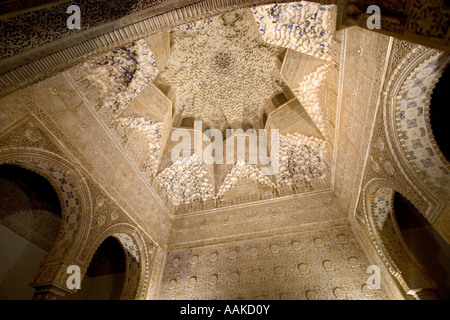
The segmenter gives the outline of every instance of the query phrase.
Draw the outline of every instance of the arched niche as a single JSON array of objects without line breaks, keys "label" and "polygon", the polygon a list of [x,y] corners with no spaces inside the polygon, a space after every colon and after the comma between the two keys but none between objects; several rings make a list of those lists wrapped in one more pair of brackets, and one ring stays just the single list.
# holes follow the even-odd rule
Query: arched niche
[{"label": "arched niche", "polygon": [[394,209],[394,203],[395,187],[384,181],[380,180],[373,180],[368,183],[364,189],[364,208],[366,225],[369,236],[378,254],[381,258],[385,267],[394,279],[396,284],[406,299],[438,299],[437,291],[438,287],[429,274],[424,266],[411,249],[405,240],[399,227]]},{"label": "arched niche", "polygon": [[92,216],[90,193],[82,175],[69,161],[51,152],[30,148],[10,148],[0,150],[0,165],[4,164],[15,165],[39,174],[47,180],[57,192],[61,205],[61,224],[56,238],[51,248],[42,262],[38,272],[30,285],[36,290],[33,299],[59,299],[69,292],[66,282],[68,276],[67,267],[73,264],[79,264],[77,258],[79,251],[88,235]]},{"label": "arched niche", "polygon": [[[112,226],[105,230],[94,240],[90,250],[87,255],[87,260],[82,262],[82,266],[87,266],[91,263],[95,253],[104,241],[111,237],[117,240],[122,247],[125,258],[125,271],[123,287],[120,294],[119,299],[124,300],[130,300],[145,299],[149,277],[148,271],[150,267],[149,262],[149,257],[150,251],[154,248],[148,248],[140,232],[132,225],[122,223]],[[85,275],[88,268],[84,267],[81,272]],[[83,297],[82,293],[79,297]],[[84,289],[81,286],[81,291]]]},{"label": "arched niche", "polygon": [[102,242],[95,252],[80,285],[80,289],[73,294],[66,295],[65,300],[116,300],[120,299],[125,282],[126,262],[126,254],[120,241],[115,236],[110,236]]},{"label": "arched niche", "polygon": [[437,293],[439,298],[446,300],[450,299],[450,247],[440,235],[429,223],[411,202],[399,192],[395,192],[393,199],[393,206],[395,218],[402,236],[407,245],[425,268],[427,272],[437,285]]},{"label": "arched niche", "polygon": [[61,223],[61,205],[56,191],[48,181],[40,175],[16,165],[2,164],[0,168],[0,262],[0,299],[17,300],[32,299],[34,291],[29,284],[35,277],[43,260],[52,247],[56,239]]}]

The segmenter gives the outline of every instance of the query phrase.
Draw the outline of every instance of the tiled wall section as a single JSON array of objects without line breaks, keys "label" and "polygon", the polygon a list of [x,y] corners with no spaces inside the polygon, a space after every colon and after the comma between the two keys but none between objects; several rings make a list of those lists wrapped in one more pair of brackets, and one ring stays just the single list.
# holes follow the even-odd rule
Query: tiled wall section
[{"label": "tiled wall section", "polygon": [[377,290],[368,288],[366,283],[370,274],[366,272],[369,264],[348,225],[335,228],[235,242],[224,244],[172,251],[168,253],[159,296],[160,299],[303,299],[388,299],[383,288]]}]

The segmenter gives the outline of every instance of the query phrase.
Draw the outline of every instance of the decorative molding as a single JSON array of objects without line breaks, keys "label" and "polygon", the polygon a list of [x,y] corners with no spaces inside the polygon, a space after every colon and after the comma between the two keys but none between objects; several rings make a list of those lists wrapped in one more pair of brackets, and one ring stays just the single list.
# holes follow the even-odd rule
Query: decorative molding
[{"label": "decorative molding", "polygon": [[323,221],[280,229],[269,231],[256,232],[245,234],[237,234],[230,236],[194,241],[190,241],[185,243],[179,242],[169,244],[168,250],[171,251],[214,245],[237,242],[239,241],[254,240],[262,239],[282,235],[291,235],[297,233],[310,232],[320,230],[332,229],[336,227],[345,226],[349,226],[349,222],[347,218],[340,219],[329,221]]},{"label": "decorative molding", "polygon": [[371,179],[364,187],[364,215],[367,222],[365,229],[374,246],[386,267],[398,283],[399,287],[405,296],[411,290],[418,288],[428,288],[433,290],[437,289],[436,285],[426,272],[424,268],[406,243],[397,224],[394,211],[394,196],[395,190],[390,182],[382,179]]},{"label": "decorative molding", "polygon": [[[50,147],[52,150],[57,147],[57,151],[62,154],[69,153],[71,158],[74,161],[78,161],[84,169],[84,173],[96,182],[100,187],[102,183],[95,174],[92,166],[86,159],[70,141],[67,137],[48,116],[36,102],[27,94],[23,94],[17,99],[20,103],[28,108],[46,130],[44,135],[50,134],[53,139],[42,139],[38,142],[43,142],[52,141],[52,143],[42,144],[41,148]],[[116,204],[120,208],[119,211],[124,211],[131,220],[136,224],[143,223],[142,219],[136,217],[129,214],[129,212],[133,212],[133,207],[129,205],[128,200],[124,203],[120,197],[114,192],[108,192],[102,186],[102,189]],[[153,240],[158,237],[153,233],[146,232],[146,236]],[[158,239],[158,243],[162,246],[166,246],[163,239]],[[168,215],[166,207],[162,206],[164,213]],[[6,133],[2,132],[2,137],[3,139]],[[24,142],[18,141],[16,143],[22,144]],[[62,146],[66,149],[62,150],[61,146]],[[36,143],[32,143],[31,145],[36,145]],[[8,133],[11,130],[7,129]]]},{"label": "decorative molding", "polygon": [[346,53],[347,41],[347,33],[346,29],[341,31],[342,35],[340,52],[339,73],[339,81],[337,102],[336,109],[335,130],[333,151],[331,169],[332,176],[331,177],[331,187],[333,190],[335,186],[336,172],[336,163],[338,151],[338,145],[340,129],[340,122],[342,107],[343,93],[345,70]]}]

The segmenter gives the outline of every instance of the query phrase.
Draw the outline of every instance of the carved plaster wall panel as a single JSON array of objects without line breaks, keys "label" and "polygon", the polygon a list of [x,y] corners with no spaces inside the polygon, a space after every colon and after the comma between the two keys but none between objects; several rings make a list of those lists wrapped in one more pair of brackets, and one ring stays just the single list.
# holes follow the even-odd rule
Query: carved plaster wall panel
[{"label": "carved plaster wall panel", "polygon": [[159,299],[284,299],[314,300],[327,299],[333,300],[348,299],[387,299],[384,289],[371,291],[366,285],[367,275],[366,270],[369,264],[347,225],[324,230],[278,236],[200,247],[169,251],[162,281]]},{"label": "carved plaster wall panel", "polygon": [[383,75],[386,61],[386,57],[389,44],[389,38],[378,34],[357,28],[350,28],[346,30],[345,43],[345,55],[342,66],[345,70],[340,89],[341,100],[338,112],[338,117],[335,156],[334,189],[342,191],[336,196],[343,202],[340,202],[345,212],[353,212],[361,178],[361,172],[363,168],[371,133]]},{"label": "carved plaster wall panel", "polygon": [[434,139],[429,116],[430,101],[433,89],[447,63],[439,61],[446,58],[441,53],[437,53],[429,58],[421,64],[417,66],[405,80],[396,100],[396,130],[404,153],[406,154],[411,165],[426,183],[437,189],[441,196],[448,199],[450,193],[449,184],[450,165],[440,151]]},{"label": "carved plaster wall panel", "polygon": [[[413,135],[416,128],[420,139],[416,143],[416,150],[422,144],[421,140],[428,141],[434,141],[429,124],[426,119],[420,119],[426,134],[423,136],[417,118],[411,118],[409,122],[406,121],[406,110],[415,107],[416,112],[408,113],[426,118],[429,112],[426,98],[421,95],[431,95],[432,87],[420,87],[419,101],[408,102],[407,94],[396,94],[394,88],[401,89],[403,81],[411,74],[413,75],[418,65],[427,66],[431,63],[426,61],[433,56],[433,51],[420,46],[407,46],[402,42],[394,44],[388,76],[389,82],[385,83],[387,93],[382,102],[383,104],[376,117],[368,161],[363,182],[363,186],[373,179],[382,179],[387,186],[402,194],[433,224],[439,219],[436,229],[444,238],[448,239],[448,227],[445,221],[448,221],[448,210],[441,192],[426,180],[421,172],[416,170],[414,164],[409,162],[416,160],[404,152],[408,146],[404,142],[409,139],[408,131],[404,130],[394,133],[398,127],[405,123],[405,128],[410,122]],[[428,147],[435,155],[440,153],[435,143]],[[423,160],[430,156],[429,151],[424,147],[422,153],[427,156]],[[418,78],[417,81],[409,81],[412,85],[424,83]],[[403,103],[405,108],[398,111],[395,107]],[[413,148],[414,144],[410,143],[409,147]],[[405,48],[413,48],[410,52]],[[439,68],[435,67],[437,73]],[[440,74],[436,73],[434,78]]]},{"label": "carved plaster wall panel", "polygon": [[[154,2],[147,3],[145,7],[151,7],[123,18],[124,12],[117,12],[116,8],[110,18],[121,18],[108,22],[102,26],[98,26],[98,21],[105,22],[105,16],[97,17],[105,9],[110,8],[110,4],[95,4],[92,12],[93,16],[86,19],[97,26],[92,29],[79,32],[67,29],[64,21],[68,17],[65,11],[70,4],[59,3],[43,11],[27,11],[22,15],[17,15],[9,17],[2,21],[4,34],[2,45],[3,53],[8,49],[8,41],[19,44],[11,46],[19,51],[18,55],[1,60],[0,92],[4,94],[42,79],[68,68],[84,60],[86,56],[97,52],[104,52],[114,47],[128,44],[133,41],[160,31],[167,31],[182,24],[196,21],[200,18],[204,18],[241,8],[269,2],[268,0],[261,0],[256,2],[247,0],[211,1],[194,3],[190,0],[181,0],[152,7]],[[31,41],[49,44],[34,47],[33,53],[23,50],[32,48],[33,44],[27,39],[32,39]],[[14,28],[15,24],[25,22],[28,28]],[[42,19],[36,19],[31,23],[26,20],[30,18],[44,17]],[[92,4],[86,2],[87,15]],[[54,26],[54,22],[58,23],[55,30],[47,27]],[[49,16],[53,17],[50,23],[45,22]],[[66,42],[70,40],[73,45],[68,47]],[[138,9],[133,2],[132,11]],[[41,27],[39,23],[44,23],[46,27]],[[45,30],[44,35],[37,30]],[[7,32],[15,35],[7,36]],[[10,51],[6,56],[12,55]],[[60,28],[64,28],[62,34]]]}]

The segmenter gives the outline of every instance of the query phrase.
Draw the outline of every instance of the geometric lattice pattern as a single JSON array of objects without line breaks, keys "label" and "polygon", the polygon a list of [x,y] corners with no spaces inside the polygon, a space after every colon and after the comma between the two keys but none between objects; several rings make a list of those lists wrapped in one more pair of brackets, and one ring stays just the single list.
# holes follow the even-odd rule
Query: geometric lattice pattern
[{"label": "geometric lattice pattern", "polygon": [[170,251],[167,257],[167,262],[162,281],[161,299],[182,299],[186,297],[193,299],[300,299],[305,300],[328,299],[332,300],[347,299],[386,299],[383,290],[371,290],[366,286],[367,275],[366,271],[369,264],[350,230],[346,228],[334,228],[329,230],[272,237],[190,249]]}]

